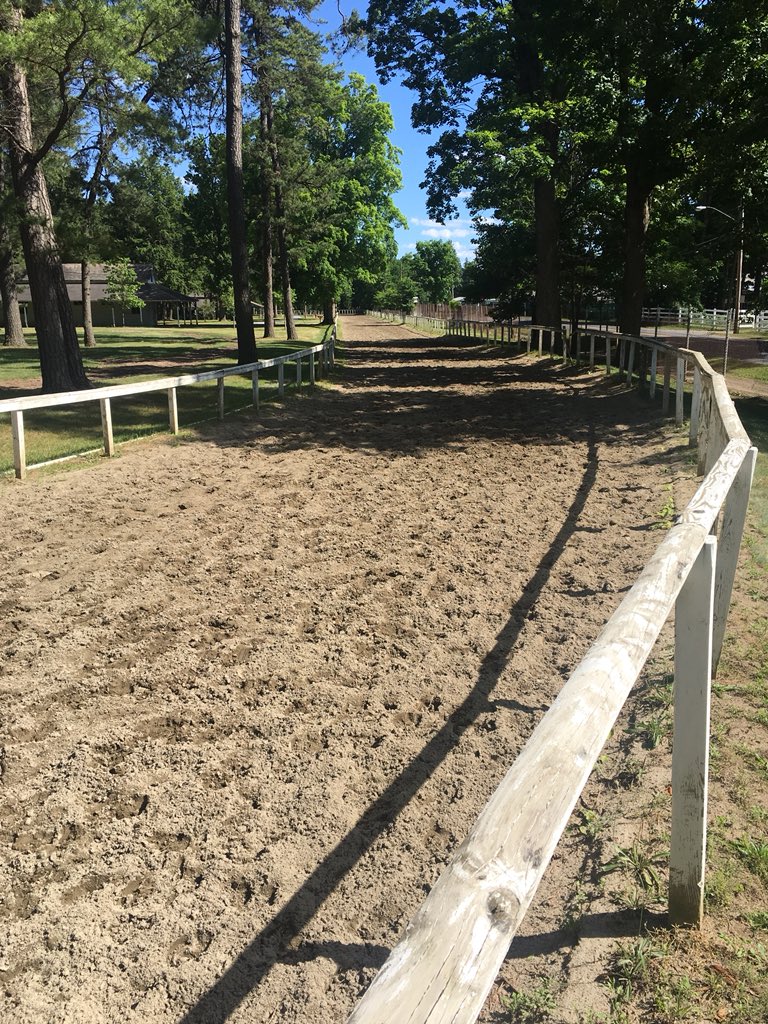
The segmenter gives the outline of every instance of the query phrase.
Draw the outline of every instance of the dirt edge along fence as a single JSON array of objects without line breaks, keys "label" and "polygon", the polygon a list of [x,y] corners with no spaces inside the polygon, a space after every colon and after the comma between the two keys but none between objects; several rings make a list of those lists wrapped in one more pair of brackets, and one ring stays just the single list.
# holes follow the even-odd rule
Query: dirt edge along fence
[{"label": "dirt edge along fence", "polygon": [[[638,677],[670,612],[675,609],[675,688],[669,900],[670,923],[697,927],[702,922],[705,862],[710,688],[719,658],[756,457],[723,381],[699,353],[676,349],[649,339],[586,330],[566,340],[570,359],[594,366],[597,359],[629,384],[646,385],[650,398],[656,398],[660,370],[663,408],[669,410],[671,369],[675,370],[675,421],[683,423],[683,391],[687,370],[694,374],[689,439],[697,447],[701,485],[543,718],[442,873],[349,1020],[349,1024],[390,1024],[394,1013],[401,1024],[470,1024],[477,1019],[503,960],[620,711]],[[554,345],[555,330],[532,325],[495,324],[497,343],[513,342],[520,353]],[[487,323],[458,324],[443,320],[443,331],[486,341]]]},{"label": "dirt edge along fence", "polygon": [[[295,363],[296,385],[302,385],[302,360],[308,361],[309,383],[314,385],[317,373],[324,374],[334,367],[337,327],[335,323],[321,344],[273,358],[212,371],[158,379],[138,384],[115,385],[91,390],[31,396],[0,401],[0,413],[10,413],[13,448],[14,472],[16,479],[23,480],[28,471],[50,463],[26,464],[24,412],[99,401],[100,407],[104,455],[110,457],[115,454],[115,443],[113,437],[111,404],[113,400],[154,392],[167,391],[169,427],[172,434],[179,434],[177,392],[179,388],[207,381],[217,381],[217,412],[219,421],[224,419],[224,382],[227,377],[250,375],[252,380],[252,406],[258,410],[260,401],[259,386],[260,371],[275,367],[278,371],[278,395],[283,396],[285,389],[285,365],[290,362]],[[51,462],[68,461],[90,452],[64,456]]]}]

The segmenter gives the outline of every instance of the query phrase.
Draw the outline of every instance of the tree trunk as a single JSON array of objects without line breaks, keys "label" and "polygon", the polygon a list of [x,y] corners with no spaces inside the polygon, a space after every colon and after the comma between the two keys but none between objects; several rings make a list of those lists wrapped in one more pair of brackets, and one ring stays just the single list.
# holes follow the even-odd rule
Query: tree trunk
[{"label": "tree trunk", "polygon": [[298,340],[293,311],[287,237],[286,216],[283,188],[277,141],[274,129],[271,97],[266,96],[267,122],[275,201],[275,217],[280,271],[287,340]]},{"label": "tree trunk", "polygon": [[263,227],[262,277],[263,285],[264,313],[264,325],[263,338],[275,338],[275,330],[273,275],[273,259],[272,248],[271,227],[267,222]]},{"label": "tree trunk", "polygon": [[[272,226],[272,203],[271,172],[268,159],[262,159],[261,189],[262,193],[262,284],[264,307],[264,338],[275,338],[275,329],[273,275]],[[268,124],[266,106],[262,97],[260,108],[260,135],[263,153],[268,148]]]},{"label": "tree trunk", "polygon": [[5,316],[5,323],[3,345],[10,347],[23,346],[25,343],[18,300],[12,250],[6,246],[5,241],[2,236],[6,234],[4,227],[0,231],[0,295]]},{"label": "tree trunk", "polygon": [[[9,228],[10,212],[3,208],[0,212],[0,297],[4,312],[5,324],[3,345],[11,347],[21,346],[25,344],[18,301],[14,261],[14,250],[11,232]],[[0,150],[0,201],[5,206],[4,200],[8,199],[7,190],[10,183],[7,177],[6,155]]]},{"label": "tree trunk", "polygon": [[[21,67],[12,61],[6,61],[0,73],[0,85],[4,101],[14,192],[21,211],[20,231],[34,312],[44,392],[71,391],[90,387],[83,366],[74,321],[54,232],[52,214],[46,181],[40,161],[35,157],[26,77]],[[0,19],[0,29],[17,30],[22,14],[14,7]]]},{"label": "tree trunk", "polygon": [[336,316],[336,304],[335,299],[331,298],[323,299],[323,316],[322,325],[331,325],[334,323]]},{"label": "tree trunk", "polygon": [[86,259],[81,262],[81,277],[84,333],[84,346],[87,348],[95,347],[96,343],[93,329],[91,295],[91,288],[90,265]]},{"label": "tree trunk", "polygon": [[637,165],[629,161],[626,170],[625,229],[625,262],[620,307],[620,332],[636,336],[640,335],[645,284],[646,242],[650,216],[650,202],[651,186],[646,182]]},{"label": "tree trunk", "polygon": [[[559,148],[559,128],[553,121],[539,123],[537,134],[542,151],[551,162],[547,175],[534,181],[534,205],[536,260],[536,290],[533,319],[536,324],[556,329],[560,339],[561,317],[559,284],[560,268],[559,237],[560,219],[556,191],[556,179]],[[518,85],[522,95],[538,103],[542,95],[549,95],[541,56],[540,31],[535,0],[517,3],[515,9],[519,24],[516,36],[516,51],[520,72]]]},{"label": "tree trunk", "polygon": [[536,292],[534,316],[534,322],[558,331],[556,350],[561,351],[560,258],[559,242],[560,218],[557,196],[554,166],[558,155],[559,133],[556,125],[548,123],[541,126],[540,131],[547,151],[552,161],[552,169],[547,177],[537,178],[534,183],[534,197],[536,252]]},{"label": "tree trunk", "polygon": [[242,364],[256,361],[256,345],[249,285],[248,256],[243,177],[242,134],[242,100],[240,0],[225,0],[225,47],[227,194],[236,328],[238,347],[238,362]]},{"label": "tree trunk", "polygon": [[554,180],[550,177],[535,180],[534,186],[536,249],[536,290],[534,316],[535,322],[543,326],[559,329],[561,325],[559,285],[559,219]]}]

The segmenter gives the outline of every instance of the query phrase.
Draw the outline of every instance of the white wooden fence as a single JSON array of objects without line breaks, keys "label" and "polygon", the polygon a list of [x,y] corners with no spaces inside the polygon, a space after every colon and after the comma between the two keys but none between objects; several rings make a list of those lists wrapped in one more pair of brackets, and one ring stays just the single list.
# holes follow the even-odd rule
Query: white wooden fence
[{"label": "white wooden fence", "polygon": [[[720,654],[756,456],[722,379],[699,353],[671,348],[654,340],[586,330],[570,340],[570,358],[594,366],[597,358],[628,382],[646,386],[651,399],[661,390],[665,411],[669,406],[671,372],[675,368],[675,421],[683,423],[685,372],[694,375],[689,437],[698,447],[702,483],[538,726],[427,897],[351,1017],[348,1024],[468,1024],[475,1021],[604,744],[670,612],[675,609],[675,688],[669,907],[671,923],[699,926],[702,921],[706,830],[710,682]],[[529,352],[554,343],[555,330],[499,324],[500,336]],[[484,338],[487,324],[476,324],[474,338]],[[463,334],[466,327],[445,324],[446,331]]]},{"label": "white wooden fence", "polygon": [[112,424],[112,402],[117,399],[155,392],[167,391],[169,424],[170,431],[176,435],[179,430],[177,392],[179,388],[207,381],[216,381],[218,418],[224,419],[224,382],[227,377],[250,375],[252,380],[252,404],[258,409],[260,400],[259,385],[260,372],[275,366],[278,372],[278,395],[283,396],[285,387],[285,367],[287,363],[295,363],[296,383],[302,385],[302,361],[307,360],[310,384],[314,384],[317,372],[316,357],[319,357],[319,369],[322,374],[333,366],[335,357],[336,328],[334,324],[323,342],[313,347],[269,359],[222,369],[153,380],[138,384],[115,385],[91,390],[31,396],[0,401],[0,413],[10,413],[13,448],[14,473],[17,479],[24,479],[28,470],[36,467],[26,462],[24,413],[33,410],[46,409],[70,405],[99,402],[100,406],[104,455],[113,456],[115,451]]},{"label": "white wooden fence", "polygon": [[[690,326],[714,330],[724,330],[727,323],[733,326],[734,320],[734,309],[713,309],[642,307],[642,322],[646,325],[675,326],[686,327],[690,320]],[[739,310],[739,326],[761,329],[768,327],[768,311],[751,312]]]}]

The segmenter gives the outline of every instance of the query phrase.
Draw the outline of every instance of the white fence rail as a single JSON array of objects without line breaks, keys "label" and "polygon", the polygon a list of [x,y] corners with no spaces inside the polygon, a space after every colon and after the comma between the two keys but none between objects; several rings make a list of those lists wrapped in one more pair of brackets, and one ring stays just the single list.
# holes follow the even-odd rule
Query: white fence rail
[{"label": "white fence rail", "polygon": [[[699,353],[675,349],[649,338],[636,338],[604,332],[580,331],[565,345],[573,362],[604,363],[607,374],[616,369],[625,381],[643,386],[654,399],[661,371],[663,411],[669,410],[672,369],[675,373],[675,420],[683,423],[686,370],[692,370],[693,386],[689,437],[699,450],[699,470],[706,474],[695,495],[648,562],[640,576],[561,691],[445,869],[351,1017],[348,1024],[390,1024],[394,1013],[401,1024],[470,1024],[475,1021],[608,735],[671,610],[675,608],[675,691],[669,903],[671,922],[698,926],[702,921],[705,861],[710,682],[720,654],[756,456],[722,379]],[[495,325],[499,342],[542,353],[545,344],[552,348],[561,332],[535,326]],[[485,339],[487,324],[470,325],[475,339]],[[443,322],[447,333],[464,334],[467,326]]]},{"label": "white fence rail", "polygon": [[[690,326],[712,330],[724,330],[728,322],[733,327],[734,309],[711,309],[644,307],[642,311],[642,322],[646,325],[674,326],[685,327],[690,321]],[[761,329],[768,327],[768,311],[751,312],[739,310],[739,326]]]},{"label": "white fence rail", "polygon": [[176,435],[179,430],[177,392],[179,388],[207,381],[216,381],[218,418],[224,419],[224,381],[227,377],[250,375],[252,380],[252,405],[258,409],[260,400],[259,375],[261,371],[275,367],[278,371],[278,392],[282,397],[285,387],[285,364],[295,363],[297,385],[302,383],[302,361],[307,360],[309,372],[309,382],[314,384],[317,372],[316,359],[318,355],[321,374],[333,367],[335,356],[336,330],[335,324],[321,344],[273,358],[216,370],[157,379],[137,384],[116,385],[89,390],[22,397],[0,401],[0,413],[10,414],[13,448],[14,473],[17,479],[24,479],[28,470],[36,467],[27,464],[26,455],[24,413],[34,410],[55,408],[61,406],[99,402],[100,408],[104,454],[111,457],[115,451],[112,424],[112,402],[117,399],[156,392],[167,391],[169,424],[170,431]]}]

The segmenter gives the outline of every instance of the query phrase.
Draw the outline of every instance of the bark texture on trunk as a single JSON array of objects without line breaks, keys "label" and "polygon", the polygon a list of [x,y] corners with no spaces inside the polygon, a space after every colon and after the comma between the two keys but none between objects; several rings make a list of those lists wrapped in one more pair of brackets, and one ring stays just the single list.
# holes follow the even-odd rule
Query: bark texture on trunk
[{"label": "bark texture on trunk", "polygon": [[650,204],[651,186],[645,179],[636,164],[629,162],[626,169],[625,230],[625,262],[621,293],[619,330],[623,333],[639,336],[641,327],[642,311],[645,287],[646,247],[647,233],[650,220]]},{"label": "bark texture on trunk", "polygon": [[[9,224],[9,215],[4,208],[0,213],[0,298],[3,307],[5,324],[3,346],[13,347],[25,345],[18,299],[14,262],[14,248],[12,234]],[[7,200],[10,183],[6,155],[0,150],[0,200]]]},{"label": "bark texture on trunk", "polygon": [[96,343],[93,328],[91,297],[91,287],[90,264],[86,259],[81,262],[81,280],[83,315],[84,337],[84,347],[88,348],[95,347]]},{"label": "bark texture on trunk", "polygon": [[330,325],[334,323],[336,316],[336,304],[335,299],[323,299],[323,318],[322,323],[325,325]]},{"label": "bark texture on trunk", "polygon": [[[536,267],[534,323],[558,330],[557,338],[561,340],[560,271],[560,214],[556,191],[556,181],[560,139],[558,125],[550,120],[539,123],[536,132],[538,145],[550,164],[548,172],[535,180],[533,187],[535,230]],[[515,46],[520,71],[519,85],[520,93],[535,102],[548,93],[540,51],[540,27],[535,0],[521,0],[515,7],[519,25]]]},{"label": "bark texture on trunk", "polygon": [[225,0],[225,43],[227,192],[236,330],[238,343],[238,360],[240,364],[256,361],[256,345],[250,294],[243,175],[242,132],[242,72],[240,0]]},{"label": "bark texture on trunk", "polygon": [[12,250],[5,245],[5,239],[1,236],[6,233],[0,228],[0,297],[3,307],[5,323],[3,345],[10,347],[23,346],[25,343],[18,300]]},{"label": "bark texture on trunk", "polygon": [[550,176],[535,180],[534,187],[536,249],[536,291],[534,315],[534,323],[560,330],[561,318],[559,280],[560,263],[559,256],[559,215],[554,178]]},{"label": "bark texture on trunk", "polygon": [[[273,285],[272,213],[271,162],[262,157],[261,169],[262,227],[262,286],[264,306],[264,338],[275,338],[274,294]],[[260,136],[262,144],[262,154],[268,149],[268,122],[266,106],[262,97],[260,108]]]},{"label": "bark texture on trunk", "polygon": [[276,136],[274,128],[271,96],[266,98],[268,140],[272,169],[275,206],[275,224],[278,243],[278,252],[287,340],[299,340],[295,324],[292,298],[286,220],[286,212],[280,163]]},{"label": "bark texture on trunk", "polygon": [[[90,387],[82,363],[72,311],[54,231],[52,214],[46,181],[40,161],[35,156],[26,76],[20,66],[12,61],[6,61],[0,70],[0,80],[9,132],[9,152],[15,196],[21,212],[19,227],[34,311],[44,392],[71,391]],[[15,31],[21,20],[21,13],[14,7],[0,18],[0,29]]]}]

